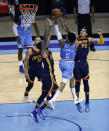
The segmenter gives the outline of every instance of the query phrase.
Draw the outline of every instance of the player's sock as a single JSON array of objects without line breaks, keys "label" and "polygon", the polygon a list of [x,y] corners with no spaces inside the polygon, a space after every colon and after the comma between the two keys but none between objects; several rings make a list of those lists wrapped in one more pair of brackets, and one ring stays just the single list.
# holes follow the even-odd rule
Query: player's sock
[{"label": "player's sock", "polygon": [[76,93],[75,88],[70,88],[74,99],[77,99],[77,97]]},{"label": "player's sock", "polygon": [[51,100],[55,102],[58,97],[59,97],[61,93],[58,89],[56,92],[56,93]]},{"label": "player's sock", "polygon": [[54,110],[54,104],[57,98],[60,96],[61,92],[58,90],[57,89],[56,93],[51,100],[48,101],[48,103],[51,109]]},{"label": "player's sock", "polygon": [[24,73],[23,65],[23,61],[21,61],[23,60],[19,61],[19,71],[22,73]]},{"label": "player's sock", "polygon": [[42,110],[48,106],[44,103],[40,108],[42,109],[40,110]]},{"label": "player's sock", "polygon": [[19,61],[19,66],[23,66],[23,61],[21,61],[23,60]]}]

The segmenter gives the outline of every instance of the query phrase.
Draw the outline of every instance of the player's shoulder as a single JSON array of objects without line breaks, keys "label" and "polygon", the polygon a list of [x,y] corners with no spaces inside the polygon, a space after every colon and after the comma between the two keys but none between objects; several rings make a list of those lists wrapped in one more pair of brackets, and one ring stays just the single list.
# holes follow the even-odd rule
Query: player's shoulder
[{"label": "player's shoulder", "polygon": [[32,55],[33,53],[33,47],[30,47],[27,51],[28,56],[29,55]]}]

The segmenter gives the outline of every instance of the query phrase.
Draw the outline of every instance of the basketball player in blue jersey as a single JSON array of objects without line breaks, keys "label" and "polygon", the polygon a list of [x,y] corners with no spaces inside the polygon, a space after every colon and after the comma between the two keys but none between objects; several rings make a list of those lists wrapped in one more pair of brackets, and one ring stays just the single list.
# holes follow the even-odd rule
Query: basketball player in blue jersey
[{"label": "basketball player in blue jersey", "polygon": [[[88,112],[90,111],[89,102],[89,82],[88,84],[89,76],[89,67],[87,61],[87,56],[89,52],[89,47],[91,42],[92,43],[104,44],[104,41],[103,36],[101,32],[101,30],[98,30],[97,32],[100,37],[100,39],[99,40],[89,37],[87,37],[88,33],[87,34],[87,30],[86,28],[82,28],[80,32],[80,36],[77,36],[77,41],[78,47],[76,52],[75,61],[74,59],[75,63],[74,72],[75,81],[76,79],[75,86],[78,99],[79,97],[80,88],[81,78],[83,81],[84,86],[85,98],[85,111]],[[83,110],[80,108],[79,108],[79,109]]]},{"label": "basketball player in blue jersey", "polygon": [[[22,73],[24,73],[23,64],[23,57],[22,53],[23,55],[23,50],[24,46],[28,48],[32,46],[33,46],[32,36],[31,29],[32,21],[29,21],[25,23],[24,20],[23,15],[18,16],[19,18],[16,24],[15,22],[13,25],[13,29],[14,33],[17,38],[18,55],[19,65],[19,71]],[[37,24],[35,23],[33,23],[33,25],[37,34],[39,34],[39,32],[37,28]]]},{"label": "basketball player in blue jersey", "polygon": [[56,92],[56,93],[52,99],[48,101],[50,102],[49,103],[53,106],[51,107],[54,108],[54,103],[58,97],[59,97],[67,83],[70,81],[70,87],[72,94],[75,105],[76,104],[81,103],[79,102],[83,100],[77,98],[74,85],[73,71],[74,67],[74,60],[76,52],[76,47],[75,42],[76,38],[76,34],[71,31],[71,30],[66,28],[68,33],[66,37],[66,41],[62,39],[62,36],[60,32],[59,33],[58,24],[58,20],[54,18],[55,22],[55,33],[59,42],[61,49],[60,54],[61,60],[59,62],[59,66],[62,73],[62,80],[60,85]]}]

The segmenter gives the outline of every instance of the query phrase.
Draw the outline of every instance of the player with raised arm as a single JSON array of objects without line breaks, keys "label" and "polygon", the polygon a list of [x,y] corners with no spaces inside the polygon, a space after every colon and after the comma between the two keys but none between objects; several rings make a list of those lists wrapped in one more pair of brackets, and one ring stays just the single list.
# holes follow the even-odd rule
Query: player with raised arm
[{"label": "player with raised arm", "polygon": [[[26,80],[28,81],[28,87],[26,89],[25,94],[27,94],[28,95],[30,90],[32,89],[34,80],[36,76],[39,80],[43,81],[42,82],[42,93],[38,99],[34,108],[33,112],[30,113],[30,114],[34,120],[38,122],[37,115],[37,114],[43,119],[45,119],[42,113],[42,110],[48,105],[47,101],[40,107],[41,104],[43,100],[47,97],[49,93],[51,93],[51,97],[48,97],[48,100],[52,98],[55,93],[55,92],[58,87],[55,79],[54,70],[54,62],[52,57],[52,53],[48,50],[49,43],[51,35],[52,25],[52,23],[49,18],[48,20],[47,18],[46,22],[44,40],[42,41],[36,42],[36,40],[40,39],[41,41],[40,37],[36,37],[35,41],[35,45],[27,51],[26,56],[24,61],[25,73]],[[42,61],[44,64],[44,68],[42,68]],[[32,50],[33,49],[35,50]]]},{"label": "player with raised arm", "polygon": [[49,102],[53,107],[54,109],[54,103],[58,97],[59,97],[67,83],[70,81],[70,87],[72,94],[74,103],[76,104],[81,102],[82,100],[77,98],[75,90],[74,81],[73,73],[74,65],[74,60],[76,52],[76,47],[75,43],[76,39],[76,34],[71,31],[71,29],[70,29],[66,27],[65,27],[68,34],[66,36],[66,40],[62,39],[62,36],[59,30],[58,25],[58,19],[54,18],[55,22],[54,29],[55,27],[55,32],[61,48],[60,54],[61,60],[59,62],[59,66],[62,73],[62,80],[58,89],[57,90],[55,95],[54,96]]},{"label": "player with raised arm", "polygon": [[[97,33],[100,37],[100,39],[98,40],[94,38],[90,37],[87,37],[88,33],[87,34],[87,30],[86,28],[82,28],[80,32],[80,34],[81,35],[77,36],[77,41],[78,47],[76,53],[75,60],[74,75],[76,81],[75,84],[76,92],[79,99],[80,86],[81,80],[82,78],[84,86],[85,98],[85,111],[88,112],[90,111],[89,102],[89,90],[90,92],[89,85],[89,81],[88,83],[89,77],[89,68],[87,60],[87,55],[88,57],[90,43],[104,44],[104,40],[101,30],[98,30]],[[80,111],[83,109],[79,108],[77,109]]]}]

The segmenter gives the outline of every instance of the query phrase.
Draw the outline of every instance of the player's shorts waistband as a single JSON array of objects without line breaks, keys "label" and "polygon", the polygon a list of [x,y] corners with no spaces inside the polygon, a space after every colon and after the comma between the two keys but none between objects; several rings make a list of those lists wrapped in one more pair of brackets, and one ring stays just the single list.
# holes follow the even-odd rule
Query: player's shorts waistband
[{"label": "player's shorts waistband", "polygon": [[61,60],[61,61],[72,62],[74,62],[74,60],[62,59]]}]

